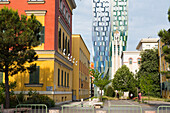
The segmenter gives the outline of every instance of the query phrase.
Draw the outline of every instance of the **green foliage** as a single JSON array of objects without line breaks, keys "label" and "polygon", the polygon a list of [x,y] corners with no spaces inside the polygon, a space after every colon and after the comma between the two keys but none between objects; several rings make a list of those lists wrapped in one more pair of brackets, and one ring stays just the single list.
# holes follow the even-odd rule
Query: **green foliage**
[{"label": "green foliage", "polygon": [[[112,81],[110,79],[109,81],[109,77],[108,72],[103,78],[102,76],[104,73],[105,72],[101,73],[96,69],[97,70],[91,69],[90,68],[89,73],[90,75],[94,77],[94,79],[93,84],[94,84],[98,87],[100,88],[101,92],[103,92],[102,91],[105,87],[107,85]],[[101,95],[100,101],[102,101],[102,93]]]},{"label": "green foliage", "polygon": [[160,86],[159,69],[159,62],[158,51],[156,50],[150,49],[152,50],[145,50],[145,51],[141,53],[141,63],[140,68],[137,74],[138,83],[138,87],[141,88],[142,93],[144,93],[144,95],[148,95],[158,97],[160,96]]},{"label": "green foliage", "polygon": [[114,78],[112,82],[112,86],[113,86],[115,90],[127,91],[131,91],[130,90],[135,88],[136,84],[135,83],[134,74],[128,70],[130,69],[125,65],[122,66],[122,67],[117,70],[115,76],[114,74]]},{"label": "green foliage", "polygon": [[90,75],[91,75],[95,78],[93,82],[94,84],[102,90],[103,90],[105,86],[109,84],[111,81],[110,79],[109,81],[109,77],[110,76],[106,75],[103,77],[101,76],[105,73],[101,73],[97,70],[92,69],[88,70],[90,71]]},{"label": "green foliage", "polygon": [[[165,42],[165,45],[162,50],[163,50],[163,52],[165,56],[165,60],[169,63],[170,63],[170,50],[169,46],[170,42],[170,27],[168,30],[162,29],[164,30],[160,30],[160,32],[158,34],[159,37],[161,37],[161,40],[164,44]],[[170,7],[168,13],[168,19],[170,23]]]},{"label": "green foliage", "polygon": [[[9,89],[12,94],[14,88],[16,88],[16,81],[12,82],[10,82],[9,85]],[[4,93],[5,91],[5,84],[1,82],[0,85],[0,87]]]},{"label": "green foliage", "polygon": [[34,91],[31,89],[29,89],[28,96],[29,94],[29,98],[26,99],[28,100],[23,103],[28,104],[46,104],[48,108],[49,107],[54,107],[55,106],[55,102],[47,96],[41,95],[38,93],[36,92],[38,91]]},{"label": "green foliage", "polygon": [[115,93],[113,88],[111,87],[113,86],[108,86],[106,90],[106,96],[113,97],[115,97]]},{"label": "green foliage", "polygon": [[25,103],[26,104],[46,104],[48,108],[49,107],[54,107],[55,106],[55,102],[47,96],[41,95],[37,93],[38,94],[34,94],[30,97],[28,99]]},{"label": "green foliage", "polygon": [[[8,76],[12,76],[18,73],[19,72],[23,72],[28,69],[29,70],[35,69],[36,64],[32,63],[33,62],[37,60],[38,59],[38,55],[36,55],[36,53],[33,48],[34,47],[38,46],[40,44],[40,40],[39,39],[40,35],[39,34],[42,29],[42,25],[41,24],[36,18],[34,15],[31,15],[31,18],[27,19],[28,18],[24,15],[19,16],[17,11],[15,11],[6,7],[5,7],[0,10],[0,72],[5,72],[5,78],[6,98],[6,108],[10,107],[9,106],[10,101],[9,92]],[[31,68],[26,67],[23,65],[27,63],[31,63]]]}]

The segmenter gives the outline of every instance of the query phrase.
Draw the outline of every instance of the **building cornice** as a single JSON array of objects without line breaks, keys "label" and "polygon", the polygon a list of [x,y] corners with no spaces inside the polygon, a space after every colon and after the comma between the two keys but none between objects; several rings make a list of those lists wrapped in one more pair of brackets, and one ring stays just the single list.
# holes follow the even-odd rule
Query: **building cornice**
[{"label": "building cornice", "polygon": [[9,4],[11,2],[9,1],[0,1],[0,4]]},{"label": "building cornice", "polygon": [[45,15],[47,11],[48,10],[25,10],[25,14],[26,12],[27,16],[31,16],[33,14],[36,16],[45,16]]},{"label": "building cornice", "polygon": [[69,4],[70,4],[72,9],[75,9],[76,7],[76,5],[75,0],[68,0]]}]

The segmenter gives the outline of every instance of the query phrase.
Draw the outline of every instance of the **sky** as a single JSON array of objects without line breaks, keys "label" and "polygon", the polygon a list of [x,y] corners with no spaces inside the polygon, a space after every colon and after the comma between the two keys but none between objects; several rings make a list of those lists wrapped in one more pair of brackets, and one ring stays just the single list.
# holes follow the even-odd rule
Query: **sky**
[{"label": "sky", "polygon": [[[127,0],[129,1],[128,14],[128,34],[127,47],[127,51],[136,51],[136,47],[141,39],[150,37],[151,38],[158,38],[158,32],[162,29],[166,29],[170,28],[170,24],[168,21],[168,16],[167,12],[170,7],[170,0]],[[73,29],[72,33],[75,34],[81,34],[82,37],[91,54],[91,55],[90,61],[92,61],[92,21],[93,17],[92,6],[92,0],[75,0],[77,7],[73,11],[73,21],[72,19],[73,25]]]}]

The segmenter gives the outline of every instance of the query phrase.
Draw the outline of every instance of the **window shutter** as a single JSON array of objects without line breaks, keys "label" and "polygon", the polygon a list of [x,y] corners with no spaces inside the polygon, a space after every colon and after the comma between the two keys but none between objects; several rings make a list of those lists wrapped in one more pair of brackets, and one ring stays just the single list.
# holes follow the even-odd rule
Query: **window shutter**
[{"label": "window shutter", "polygon": [[45,26],[43,26],[41,34],[41,43],[44,43],[45,41],[44,42],[45,38]]}]

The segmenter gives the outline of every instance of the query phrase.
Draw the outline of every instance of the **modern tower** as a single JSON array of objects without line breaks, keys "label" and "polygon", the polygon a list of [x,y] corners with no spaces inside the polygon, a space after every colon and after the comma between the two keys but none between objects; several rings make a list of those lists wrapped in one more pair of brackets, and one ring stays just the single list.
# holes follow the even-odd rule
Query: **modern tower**
[{"label": "modern tower", "polygon": [[110,78],[113,79],[115,73],[120,66],[121,68],[121,55],[122,51],[126,51],[127,38],[128,32],[128,0],[93,0],[93,15],[94,13],[93,20],[93,25],[92,30],[93,30],[92,34],[93,48],[93,56],[94,66],[96,70],[97,68],[100,72],[104,72],[106,73],[109,71]]},{"label": "modern tower", "polygon": [[109,53],[110,51],[109,47],[110,37],[110,0],[93,0],[93,15],[94,13],[93,20],[93,29],[92,27],[93,32],[92,36],[94,55],[93,54],[94,66],[96,70],[97,68],[99,72],[105,72],[109,69],[110,65],[109,61],[110,57]]},{"label": "modern tower", "polygon": [[118,68],[120,68],[122,64],[121,63],[121,57],[122,51],[126,51],[127,44],[128,28],[128,0],[110,0],[111,2],[111,32],[110,36],[111,40],[110,42],[111,54],[110,61],[111,59],[111,68],[112,72],[111,76],[112,80],[114,77],[114,75]]}]

